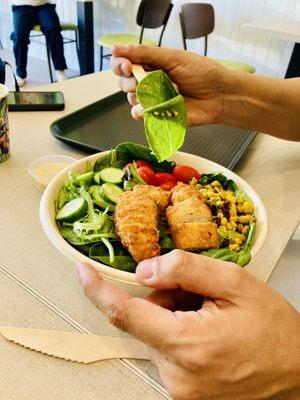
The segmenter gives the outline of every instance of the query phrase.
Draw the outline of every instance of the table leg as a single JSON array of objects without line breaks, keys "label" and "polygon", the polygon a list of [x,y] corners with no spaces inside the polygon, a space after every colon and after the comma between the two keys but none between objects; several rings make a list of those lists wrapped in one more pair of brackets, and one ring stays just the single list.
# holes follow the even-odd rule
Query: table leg
[{"label": "table leg", "polygon": [[300,43],[295,43],[291,58],[286,72],[285,78],[291,78],[300,77]]},{"label": "table leg", "polygon": [[94,71],[94,48],[93,7],[93,1],[88,1],[78,0],[77,3],[78,32],[78,53],[80,68],[80,74],[83,75],[95,72]]}]

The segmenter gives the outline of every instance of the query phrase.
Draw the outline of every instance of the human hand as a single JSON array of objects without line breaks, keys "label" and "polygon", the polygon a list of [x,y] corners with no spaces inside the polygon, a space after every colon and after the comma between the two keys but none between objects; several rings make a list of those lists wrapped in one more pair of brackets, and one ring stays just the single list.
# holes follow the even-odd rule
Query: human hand
[{"label": "human hand", "polygon": [[157,366],[162,380],[174,400],[254,400],[271,398],[292,400],[299,399],[300,393],[300,316],[283,297],[242,269],[237,265],[178,250],[174,251],[157,258],[141,262],[137,268],[136,275],[139,282],[156,290],[147,298],[134,298],[120,289],[104,281],[96,270],[85,264],[78,265],[79,278],[85,294],[108,318],[113,325],[132,334],[152,347],[152,359]]},{"label": "human hand", "polygon": [[134,46],[114,46],[112,49],[111,68],[116,74],[120,76],[120,86],[122,90],[128,93],[128,100],[133,107],[132,112],[133,117],[137,119],[141,119],[143,110],[140,104],[138,104],[135,93],[137,82],[132,76],[132,63],[141,64],[147,69],[162,69],[177,86],[180,93],[184,96],[187,113],[187,125],[194,125],[219,123],[224,109],[224,95],[231,72],[217,62],[205,57],[189,52],[181,50],[162,48],[140,45]]}]

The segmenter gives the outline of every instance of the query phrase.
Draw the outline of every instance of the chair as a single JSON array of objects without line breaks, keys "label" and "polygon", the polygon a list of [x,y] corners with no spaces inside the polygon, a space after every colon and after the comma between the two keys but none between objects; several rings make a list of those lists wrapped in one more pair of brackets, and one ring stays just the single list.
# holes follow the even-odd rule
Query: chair
[{"label": "chair", "polygon": [[[187,49],[186,39],[194,39],[204,37],[204,56],[207,56],[208,35],[213,32],[215,23],[214,9],[212,5],[204,3],[188,3],[181,6],[180,20],[184,49]],[[214,59],[227,68],[236,71],[245,71],[251,73],[255,73],[255,68],[251,65],[237,61]]]},{"label": "chair", "polygon": [[144,29],[156,29],[162,27],[162,29],[157,46],[161,46],[162,39],[173,5],[170,0],[142,0],[137,13],[136,20],[137,25],[141,27],[140,35],[128,34],[112,34],[104,36],[98,39],[98,42],[100,46],[100,71],[102,71],[104,58],[109,58],[112,54],[104,54],[104,48],[109,48],[115,44],[121,44],[125,45],[136,44],[144,44],[156,46],[156,42],[155,41],[144,38]]},{"label": "chair", "polygon": [[[79,61],[79,57],[78,53],[79,49],[78,44],[78,29],[77,25],[72,23],[66,22],[61,22],[60,25],[63,32],[67,31],[71,31],[74,32],[74,38],[63,37],[63,43],[66,44],[71,43],[75,43],[77,55]],[[50,56],[50,50],[46,42],[46,48],[48,65],[51,83],[53,83],[54,82]],[[32,34],[31,33],[30,38],[40,37],[44,35],[41,30],[41,26],[37,24],[32,29],[33,32],[38,32],[36,33]]]}]

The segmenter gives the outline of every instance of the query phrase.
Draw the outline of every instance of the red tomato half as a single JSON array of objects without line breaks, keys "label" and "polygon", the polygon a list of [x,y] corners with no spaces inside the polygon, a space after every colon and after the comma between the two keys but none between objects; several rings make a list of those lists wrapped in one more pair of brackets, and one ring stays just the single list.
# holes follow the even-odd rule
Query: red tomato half
[{"label": "red tomato half", "polygon": [[141,167],[142,166],[146,166],[152,169],[152,166],[147,162],[142,160],[139,160],[135,161],[135,162],[137,166],[137,168]]},{"label": "red tomato half", "polygon": [[157,184],[155,173],[152,169],[147,166],[142,166],[138,168],[139,177],[140,176],[148,185],[152,185],[156,186]]},{"label": "red tomato half", "polygon": [[159,185],[166,182],[174,182],[176,185],[177,181],[176,178],[172,174],[164,172],[158,172],[157,174],[156,172],[156,177],[158,184]]},{"label": "red tomato half", "polygon": [[169,191],[174,187],[176,186],[176,182],[172,181],[170,181],[168,182],[161,183],[159,186],[161,186],[159,187],[167,191]]},{"label": "red tomato half", "polygon": [[189,183],[190,179],[191,180],[194,176],[197,180],[201,178],[201,174],[198,171],[191,167],[182,165],[179,165],[174,168],[172,173],[177,180],[182,182],[185,183]]}]

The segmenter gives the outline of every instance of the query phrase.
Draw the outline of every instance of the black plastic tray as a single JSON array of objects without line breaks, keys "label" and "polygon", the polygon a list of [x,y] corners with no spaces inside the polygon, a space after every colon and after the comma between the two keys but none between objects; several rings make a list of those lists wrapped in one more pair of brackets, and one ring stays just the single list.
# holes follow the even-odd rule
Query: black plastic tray
[{"label": "black plastic tray", "polygon": [[[54,137],[70,145],[91,153],[112,149],[118,144],[125,141],[129,141],[142,144],[147,144],[142,122],[135,121],[131,116],[129,104],[127,102],[126,95],[122,92],[118,92],[55,121],[51,124],[50,129]],[[256,132],[247,131],[229,126],[219,125],[207,125],[196,127],[188,128],[184,145],[180,150],[206,158],[218,163],[230,169],[234,169],[243,154],[254,137]]]}]

